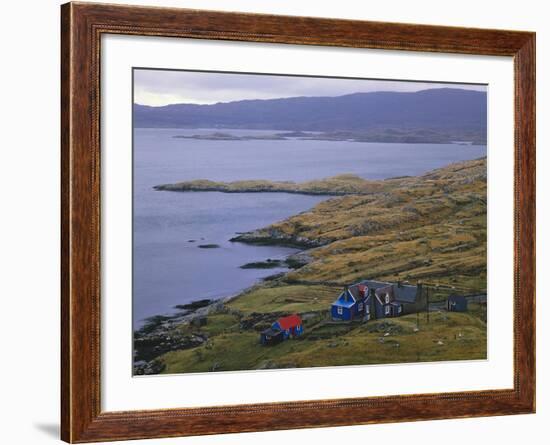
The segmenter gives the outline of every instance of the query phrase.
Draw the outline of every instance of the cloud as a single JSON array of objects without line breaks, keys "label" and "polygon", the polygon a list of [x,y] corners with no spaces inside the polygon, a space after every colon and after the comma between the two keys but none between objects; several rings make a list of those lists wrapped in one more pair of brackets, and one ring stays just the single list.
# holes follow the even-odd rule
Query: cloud
[{"label": "cloud", "polygon": [[452,87],[485,91],[486,85],[458,84],[423,82],[330,78],[274,75],[187,71],[140,69],[134,69],[134,103],[156,106],[178,103],[188,103],[207,104],[249,99],[266,99],[301,96],[335,96],[359,92],[386,91],[417,91],[431,88]]}]

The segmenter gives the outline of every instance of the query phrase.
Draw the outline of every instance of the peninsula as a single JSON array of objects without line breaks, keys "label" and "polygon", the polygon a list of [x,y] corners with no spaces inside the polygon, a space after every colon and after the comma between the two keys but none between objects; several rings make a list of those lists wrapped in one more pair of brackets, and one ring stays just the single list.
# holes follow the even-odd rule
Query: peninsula
[{"label": "peninsula", "polygon": [[212,191],[228,193],[265,193],[267,192],[305,194],[306,195],[316,195],[339,196],[356,194],[363,195],[382,191],[386,185],[384,181],[370,181],[351,174],[344,174],[324,179],[298,183],[288,181],[278,182],[262,180],[247,180],[231,182],[219,182],[203,179],[181,182],[170,184],[156,185],[154,189],[160,191],[167,191],[190,192],[195,191],[208,192]]}]

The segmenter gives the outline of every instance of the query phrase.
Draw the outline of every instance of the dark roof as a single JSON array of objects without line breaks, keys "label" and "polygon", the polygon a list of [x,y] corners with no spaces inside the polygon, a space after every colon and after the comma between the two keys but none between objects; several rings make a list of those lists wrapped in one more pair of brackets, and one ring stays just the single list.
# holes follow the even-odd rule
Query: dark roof
[{"label": "dark roof", "polygon": [[386,286],[377,288],[375,291],[375,296],[379,303],[381,304],[385,304],[386,298],[387,297],[389,297],[389,301],[392,302],[395,300],[394,293],[393,291],[394,287],[393,285],[388,283]]},{"label": "dark roof", "polygon": [[389,285],[391,283],[368,280],[364,280],[349,286],[348,290],[355,300],[361,299],[361,288],[366,286],[369,290],[381,288]]},{"label": "dark roof", "polygon": [[[376,295],[382,305],[383,303],[380,299],[380,293],[389,293],[391,300],[400,303],[415,303],[416,301],[418,290],[418,286],[401,284],[401,285],[387,282],[371,280],[363,280],[348,287],[347,290],[356,301],[360,299],[360,287],[366,286],[370,291],[375,289]],[[346,291],[345,290],[333,304],[344,306],[349,306],[353,304],[345,304],[339,300]]]},{"label": "dark roof", "polygon": [[280,330],[276,330],[272,328],[270,328],[263,330],[261,333],[266,336],[270,336],[273,337],[282,334],[282,331]]},{"label": "dark roof", "polygon": [[394,285],[393,288],[394,292],[395,300],[402,302],[408,303],[412,303],[416,302],[416,299],[418,288],[417,286],[407,285]]}]

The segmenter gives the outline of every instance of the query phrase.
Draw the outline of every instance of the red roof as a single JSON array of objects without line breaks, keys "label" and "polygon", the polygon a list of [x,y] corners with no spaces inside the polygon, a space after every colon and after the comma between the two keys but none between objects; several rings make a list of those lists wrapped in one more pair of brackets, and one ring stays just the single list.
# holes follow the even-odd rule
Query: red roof
[{"label": "red roof", "polygon": [[294,314],[289,316],[283,317],[278,320],[278,322],[282,330],[286,330],[300,325],[302,324],[302,320],[301,319],[298,315]]}]

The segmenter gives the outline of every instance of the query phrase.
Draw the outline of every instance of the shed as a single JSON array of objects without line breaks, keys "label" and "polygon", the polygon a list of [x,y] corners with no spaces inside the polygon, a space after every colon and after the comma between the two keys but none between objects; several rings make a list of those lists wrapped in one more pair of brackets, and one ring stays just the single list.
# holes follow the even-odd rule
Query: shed
[{"label": "shed", "polygon": [[452,295],[448,297],[447,302],[447,311],[462,312],[466,312],[468,308],[468,302],[465,296],[459,295]]},{"label": "shed", "polygon": [[291,336],[300,336],[303,332],[303,326],[301,317],[296,314],[293,314],[279,319],[272,325],[272,329],[282,331],[285,339]]},{"label": "shed", "polygon": [[260,337],[260,343],[264,345],[274,345],[279,343],[284,340],[284,333],[280,330],[276,330],[271,327],[261,332]]}]

